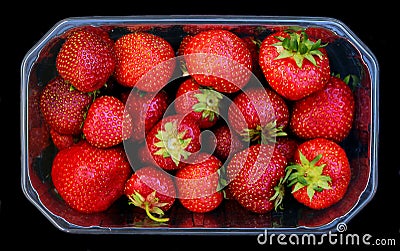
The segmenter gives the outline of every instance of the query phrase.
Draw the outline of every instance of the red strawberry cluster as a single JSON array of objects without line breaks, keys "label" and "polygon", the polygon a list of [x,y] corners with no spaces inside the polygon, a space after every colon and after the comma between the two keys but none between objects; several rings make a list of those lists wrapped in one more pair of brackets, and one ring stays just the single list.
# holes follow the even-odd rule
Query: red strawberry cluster
[{"label": "red strawberry cluster", "polygon": [[50,130],[50,136],[58,151],[53,163],[51,177],[56,191],[69,206],[81,212],[90,213],[105,211],[121,197],[127,200],[127,204],[142,208],[152,220],[166,222],[165,213],[178,203],[191,212],[204,213],[214,210],[222,205],[225,199],[232,199],[251,212],[262,213],[283,209],[282,204],[285,196],[292,196],[302,205],[315,209],[323,209],[335,204],[345,196],[351,177],[349,161],[341,143],[349,134],[352,129],[355,105],[352,91],[346,83],[331,72],[329,58],[324,44],[315,33],[303,29],[273,31],[259,41],[256,34],[245,36],[230,27],[184,26],[179,46],[173,46],[167,39],[146,29],[127,29],[126,33],[111,39],[110,32],[98,27],[87,26],[71,31],[62,45],[56,59],[57,76],[45,85],[40,96],[41,113]]}]

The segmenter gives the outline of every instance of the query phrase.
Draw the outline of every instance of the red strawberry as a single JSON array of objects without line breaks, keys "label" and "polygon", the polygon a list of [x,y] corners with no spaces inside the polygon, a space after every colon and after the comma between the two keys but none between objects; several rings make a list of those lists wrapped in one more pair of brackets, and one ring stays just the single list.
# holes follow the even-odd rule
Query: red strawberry
[{"label": "red strawberry", "polygon": [[333,42],[340,37],[332,31],[325,28],[315,27],[311,26],[306,28],[305,31],[309,37],[315,39],[315,40],[322,39],[320,40],[324,43],[329,43]]},{"label": "red strawberry", "polygon": [[103,31],[93,32],[97,28],[92,27],[87,29],[80,29],[69,35],[58,53],[56,60],[56,67],[61,77],[62,77],[77,89],[83,92],[91,92],[99,89],[106,83],[108,79],[114,72],[116,60],[114,51],[112,46],[110,46],[110,39],[104,39]]},{"label": "red strawberry", "polygon": [[235,133],[237,132],[231,131],[228,125],[224,123],[210,129],[212,133],[202,137],[202,143],[210,151],[214,151],[211,153],[220,159],[224,161],[229,159],[236,153],[242,150],[246,147],[247,143],[240,140],[240,136]]},{"label": "red strawberry", "polygon": [[278,93],[288,100],[298,100],[324,87],[328,81],[330,76],[330,64],[326,50],[320,40],[316,41],[308,36],[304,31],[292,32],[279,31],[268,36],[262,42],[259,54],[259,63],[266,79],[271,87]]},{"label": "red strawberry", "polygon": [[186,24],[182,26],[183,31],[189,34],[190,35],[195,35],[201,32],[211,30],[231,30],[232,28],[232,26],[219,24]]},{"label": "red strawberry", "polygon": [[198,83],[203,86],[209,86],[220,92],[229,93],[237,92],[249,82],[252,68],[252,61],[250,52],[242,40],[236,35],[230,31],[217,29],[200,32],[192,37],[185,47],[184,54],[187,69],[189,74],[193,76]]},{"label": "red strawberry", "polygon": [[176,95],[174,102],[174,106],[177,113],[179,114],[192,116],[194,120],[198,121],[200,129],[209,128],[217,123],[219,115],[219,110],[220,102],[223,98],[222,94],[210,88],[204,88],[199,85],[193,78],[189,78],[180,84],[177,90]]},{"label": "red strawberry", "polygon": [[196,159],[191,163],[178,170],[176,174],[176,183],[179,199],[179,200],[183,206],[192,212],[201,213],[209,212],[217,208],[223,202],[223,195],[222,191],[218,191],[219,177],[218,169],[223,165],[220,160],[214,156],[202,153],[196,156]]},{"label": "red strawberry", "polygon": [[289,112],[288,107],[284,99],[275,92],[268,88],[258,87],[252,87],[245,89],[236,96],[235,97],[229,107],[228,114],[229,125],[239,134],[243,136],[246,141],[268,143],[275,142],[275,137],[286,135],[285,130],[289,122]]},{"label": "red strawberry", "polygon": [[84,122],[82,131],[87,141],[96,147],[105,148],[114,146],[121,143],[124,140],[128,138],[132,132],[132,119],[127,112],[125,114],[125,107],[122,101],[113,96],[101,96],[96,99],[89,108]]},{"label": "red strawberry", "polygon": [[164,222],[170,220],[167,218],[161,218],[153,216],[153,213],[163,217],[165,212],[169,210],[175,202],[176,192],[175,184],[173,178],[167,173],[153,166],[145,166],[135,171],[127,181],[124,190],[124,194],[129,198],[129,204],[132,204],[145,210],[148,216],[152,219],[158,222]]},{"label": "red strawberry", "polygon": [[247,35],[249,36],[241,37],[242,40],[249,50],[251,55],[252,61],[252,71],[255,76],[261,81],[264,77],[263,73],[258,62],[259,62],[259,48],[261,44],[261,40],[260,42],[256,37]]},{"label": "red strawberry", "polygon": [[[136,86],[138,89],[149,92],[158,92],[167,84],[172,74],[175,67],[175,61],[172,59],[175,57],[175,53],[170,43],[162,37],[150,33],[142,32],[137,32],[133,33],[129,33],[117,39],[114,45],[115,53],[116,51],[117,61],[115,71],[115,78],[121,85],[129,87]],[[153,68],[157,66],[154,70]]]},{"label": "red strawberry", "polygon": [[292,194],[296,200],[310,208],[317,209],[323,209],[329,207],[342,199],[346,192],[351,178],[351,171],[349,162],[345,150],[339,145],[333,141],[323,138],[315,138],[300,144],[294,156],[295,163],[287,167],[287,178],[288,184],[292,189]]},{"label": "red strawberry", "polygon": [[303,139],[309,139],[321,137],[340,142],[348,136],[353,124],[355,105],[354,97],[351,89],[344,81],[337,77],[332,76],[327,84],[323,89],[316,92],[301,100],[294,102],[292,109],[290,124],[290,127],[294,134]]},{"label": "red strawberry", "polygon": [[93,146],[86,141],[82,141],[72,146],[59,151],[53,161],[51,173],[52,180],[56,190],[59,194],[70,207],[80,212],[87,213],[93,213],[105,211],[119,198],[123,195],[125,183],[131,174],[131,168],[124,151],[123,147],[117,147],[102,149]]},{"label": "red strawberry", "polygon": [[193,37],[192,35],[187,35],[183,37],[181,42],[180,43],[178,48],[177,51],[176,55],[179,56],[183,56],[184,54],[185,49],[188,43]]},{"label": "red strawberry", "polygon": [[199,151],[201,147],[200,140],[200,129],[197,123],[190,116],[172,115],[163,118],[154,126],[146,136],[146,141],[147,147],[153,159],[158,166],[166,170],[174,170],[179,169],[186,165],[186,161],[191,154]]},{"label": "red strawberry", "polygon": [[77,135],[82,132],[82,125],[84,121],[84,117],[90,104],[92,103],[92,97],[87,93],[82,92],[75,89],[70,89],[71,85],[67,83],[64,79],[58,76],[52,79],[44,88],[40,96],[40,108],[43,115],[44,119],[48,124],[52,128],[61,134]]},{"label": "red strawberry", "polygon": [[150,93],[141,91],[134,88],[130,92],[128,97],[126,101],[126,108],[132,118],[132,138],[137,141],[144,141],[145,136],[158,121],[162,118],[168,107],[170,102],[169,96],[165,90],[155,93]]},{"label": "red strawberry", "polygon": [[280,137],[276,138],[275,147],[277,149],[286,157],[288,163],[294,162],[293,161],[294,155],[297,150],[297,148],[300,143],[296,138],[289,136],[285,136],[287,137]]},{"label": "red strawberry", "polygon": [[63,134],[57,133],[59,132],[52,128],[50,128],[50,136],[52,140],[52,141],[58,150],[61,150],[70,146],[71,146],[76,143],[79,139],[77,136],[69,134]]},{"label": "red strawberry", "polygon": [[285,175],[285,168],[287,164],[286,158],[278,150],[274,150],[274,146],[261,144],[255,144],[235,154],[227,166],[226,171],[228,182],[228,189],[231,195],[235,199],[245,208],[253,212],[262,214],[270,211],[274,209],[282,208],[282,202],[284,194],[284,187],[282,182]]}]

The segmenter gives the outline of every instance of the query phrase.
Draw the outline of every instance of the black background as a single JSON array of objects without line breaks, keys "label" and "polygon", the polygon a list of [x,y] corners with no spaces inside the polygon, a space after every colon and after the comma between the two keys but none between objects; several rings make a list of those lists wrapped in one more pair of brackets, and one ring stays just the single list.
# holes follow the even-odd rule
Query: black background
[{"label": "black background", "polygon": [[[20,67],[24,56],[53,25],[64,18],[78,16],[145,15],[168,15],[175,14],[182,15],[199,14],[222,15],[301,16],[323,16],[337,18],[346,24],[366,45],[374,54],[378,60],[380,71],[380,101],[379,106],[380,116],[378,182],[378,188],[374,197],[347,225],[347,233],[370,234],[375,238],[393,238],[400,246],[399,193],[400,175],[398,153],[398,123],[394,123],[398,116],[398,104],[396,100],[399,78],[397,70],[399,49],[396,36],[398,25],[395,21],[394,7],[380,2],[370,6],[348,6],[337,1],[330,3],[324,2],[298,1],[292,4],[281,1],[254,2],[246,0],[241,2],[207,1],[182,2],[178,4],[165,1],[162,5],[153,1],[122,3],[115,1],[100,3],[87,3],[85,8],[78,3],[68,2],[54,2],[49,5],[11,3],[11,7],[3,10],[11,16],[6,19],[2,17],[1,59],[2,65],[0,84],[1,132],[2,143],[0,173],[0,250],[4,250],[8,243],[15,248],[31,248],[35,250],[54,250],[71,248],[73,250],[135,250],[141,248],[150,250],[157,249],[187,250],[193,248],[218,248],[222,250],[245,247],[267,249],[272,247],[257,245],[256,236],[212,236],[104,235],[81,235],[65,233],[55,228],[23,195],[20,183],[20,112],[19,108],[20,96]],[[328,244],[327,248],[336,248],[341,246]],[[306,245],[307,249],[316,247]]]}]

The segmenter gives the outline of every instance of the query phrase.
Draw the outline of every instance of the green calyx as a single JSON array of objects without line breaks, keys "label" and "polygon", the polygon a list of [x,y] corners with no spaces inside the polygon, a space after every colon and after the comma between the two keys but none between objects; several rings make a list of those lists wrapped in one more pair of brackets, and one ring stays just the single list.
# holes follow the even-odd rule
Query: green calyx
[{"label": "green calyx", "polygon": [[275,211],[282,210],[283,210],[283,200],[285,193],[285,189],[284,184],[285,180],[284,178],[280,178],[279,184],[274,187],[275,194],[270,198],[270,201],[274,201],[274,207]]},{"label": "green calyx", "polygon": [[159,130],[155,137],[160,140],[154,144],[160,149],[154,153],[157,155],[161,155],[165,158],[171,157],[176,166],[178,166],[180,162],[182,157],[187,160],[191,153],[185,150],[193,139],[189,138],[184,139],[185,133],[186,135],[186,130],[181,132],[178,131],[177,121],[172,121],[174,122],[169,122],[165,123],[164,130]]},{"label": "green calyx", "polygon": [[[157,222],[165,222],[169,220],[169,218],[162,218],[164,215],[164,213],[160,208],[167,205],[167,203],[163,203],[159,202],[159,200],[156,196],[156,191],[151,192],[145,199],[139,192],[135,191],[135,193],[131,195],[128,196],[129,200],[128,205],[134,204],[133,205],[144,209],[149,218]],[[160,217],[156,217],[152,214],[156,214]]]},{"label": "green calyx", "polygon": [[277,127],[276,122],[276,120],[274,120],[268,123],[263,127],[259,125],[254,129],[245,128],[243,133],[241,133],[242,139],[246,142],[252,142],[264,144],[276,143],[276,137],[287,136],[287,133],[283,131],[283,127]]},{"label": "green calyx", "polygon": [[288,58],[292,58],[295,60],[296,64],[299,68],[302,68],[303,61],[306,59],[312,63],[313,65],[317,66],[316,60],[315,60],[314,56],[318,56],[318,57],[322,58],[323,54],[319,49],[326,46],[328,44],[322,44],[320,39],[315,42],[309,40],[307,33],[303,31],[299,33],[297,32],[290,32],[288,37],[275,36],[280,42],[273,44],[277,49],[279,53],[279,56],[275,58],[276,60],[281,59]]},{"label": "green calyx", "polygon": [[290,187],[294,185],[292,192],[293,193],[304,187],[307,187],[307,194],[310,200],[311,201],[316,191],[319,192],[323,191],[325,189],[331,189],[331,186],[328,184],[331,182],[331,178],[326,175],[322,175],[322,172],[326,164],[324,164],[317,166],[316,163],[322,158],[321,154],[317,155],[311,162],[299,151],[300,159],[301,164],[294,164],[287,166],[286,171],[286,175],[284,180],[288,182],[288,186]]},{"label": "green calyx", "polygon": [[197,98],[198,102],[192,107],[193,111],[198,112],[202,112],[202,118],[204,119],[208,117],[209,121],[214,121],[215,117],[215,116],[219,114],[219,107],[220,101],[223,97],[221,93],[218,92],[211,89],[203,88],[199,90],[202,92],[200,93],[194,94],[195,98]]}]

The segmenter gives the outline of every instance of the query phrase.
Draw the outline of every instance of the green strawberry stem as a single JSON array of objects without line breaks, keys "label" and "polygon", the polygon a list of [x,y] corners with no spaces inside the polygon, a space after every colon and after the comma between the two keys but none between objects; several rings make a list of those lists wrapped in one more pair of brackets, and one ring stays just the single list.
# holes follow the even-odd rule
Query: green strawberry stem
[{"label": "green strawberry stem", "polygon": [[190,143],[192,139],[188,138],[184,139],[185,133],[186,135],[186,130],[181,132],[178,131],[178,126],[176,121],[172,122],[167,122],[164,127],[164,130],[159,130],[157,134],[156,133],[156,138],[160,140],[154,144],[161,149],[155,152],[156,155],[161,155],[165,158],[171,157],[176,166],[178,166],[180,162],[182,157],[187,160],[191,153],[185,150]]},{"label": "green strawberry stem", "polygon": [[245,142],[254,142],[264,144],[276,143],[276,137],[287,136],[287,133],[283,131],[283,127],[277,127],[276,124],[276,120],[275,120],[268,123],[263,127],[262,128],[259,124],[255,129],[250,129],[246,128],[243,133],[240,134]]},{"label": "green strawberry stem", "polygon": [[211,121],[215,120],[215,115],[219,115],[219,107],[220,101],[223,97],[221,93],[218,92],[211,89],[203,88],[200,89],[201,93],[194,94],[198,101],[199,102],[192,106],[193,111],[198,112],[202,112],[202,118],[208,118],[210,122]]},{"label": "green strawberry stem", "polygon": [[331,182],[331,178],[326,175],[322,175],[322,172],[326,164],[324,164],[317,166],[316,163],[322,158],[321,154],[317,155],[311,162],[299,151],[300,159],[301,164],[294,164],[287,166],[286,170],[286,174],[284,180],[288,182],[288,186],[290,187],[294,185],[292,192],[293,193],[304,187],[307,187],[307,194],[311,201],[316,191],[319,192],[323,191],[325,189],[331,189],[329,182]]},{"label": "green strawberry stem", "polygon": [[281,41],[273,44],[277,49],[279,53],[278,57],[274,58],[277,60],[287,58],[292,58],[295,60],[296,64],[299,68],[302,68],[303,61],[306,59],[312,63],[313,65],[317,66],[314,56],[322,57],[323,55],[319,49],[326,46],[328,44],[322,44],[320,39],[315,42],[309,40],[307,34],[303,31],[299,33],[295,32],[288,32],[290,37],[283,37],[277,36],[276,38]]},{"label": "green strawberry stem", "polygon": [[275,192],[273,196],[270,199],[270,201],[274,201],[274,207],[275,211],[282,210],[283,210],[283,199],[285,194],[285,190],[284,185],[285,179],[283,178],[281,178],[277,186],[274,187]]},{"label": "green strawberry stem", "polygon": [[160,203],[158,198],[156,196],[155,198],[156,192],[157,191],[154,191],[146,197],[146,200],[139,192],[135,191],[135,193],[129,196],[128,195],[129,201],[130,200],[128,204],[132,204],[138,207],[145,209],[147,216],[154,221],[159,222],[166,222],[170,219],[169,218],[159,218],[154,216],[153,213],[157,214],[161,217],[165,214],[164,213],[160,208],[161,207],[167,205],[167,203]]}]

